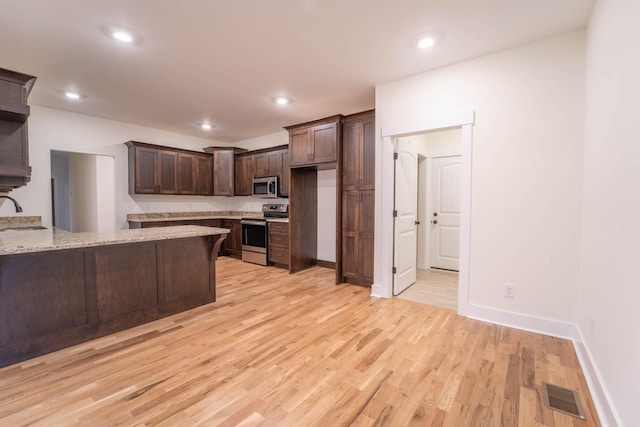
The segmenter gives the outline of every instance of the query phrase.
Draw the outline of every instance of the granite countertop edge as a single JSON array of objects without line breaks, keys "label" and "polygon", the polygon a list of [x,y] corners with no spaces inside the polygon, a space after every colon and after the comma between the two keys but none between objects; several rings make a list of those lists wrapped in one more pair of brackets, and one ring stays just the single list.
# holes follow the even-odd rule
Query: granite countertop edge
[{"label": "granite countertop edge", "polygon": [[167,212],[127,214],[127,221],[132,222],[156,222],[176,220],[187,220],[210,219],[241,219],[247,217],[261,217],[263,212],[247,211],[203,211],[201,212]]},{"label": "granite countertop edge", "polygon": [[165,240],[213,235],[228,234],[229,230],[224,228],[187,225],[145,229],[130,229],[100,232],[94,232],[72,233],[56,228],[41,230],[4,231],[0,233],[0,255],[9,255],[50,251],[93,247]]}]

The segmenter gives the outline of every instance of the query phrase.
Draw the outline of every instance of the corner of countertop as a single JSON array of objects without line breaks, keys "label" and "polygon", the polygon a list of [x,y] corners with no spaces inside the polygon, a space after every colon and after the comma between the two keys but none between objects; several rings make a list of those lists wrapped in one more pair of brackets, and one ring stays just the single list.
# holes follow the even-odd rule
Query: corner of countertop
[{"label": "corner of countertop", "polygon": [[2,216],[4,217],[0,217],[0,230],[8,228],[19,227],[41,226],[41,216],[10,216],[6,217]]}]

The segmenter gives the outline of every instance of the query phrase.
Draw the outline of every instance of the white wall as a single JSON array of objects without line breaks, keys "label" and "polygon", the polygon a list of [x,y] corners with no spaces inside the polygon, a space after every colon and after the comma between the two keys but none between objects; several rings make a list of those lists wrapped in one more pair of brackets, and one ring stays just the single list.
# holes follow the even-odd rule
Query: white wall
[{"label": "white wall", "polygon": [[[113,157],[115,166],[115,182],[98,182],[98,188],[105,191],[107,186],[113,186],[115,190],[115,208],[113,228],[127,228],[126,213],[190,211],[231,210],[259,211],[264,200],[250,197],[175,196],[159,195],[140,195],[130,196],[128,192],[128,166],[127,149],[123,142],[131,140],[200,151],[207,146],[227,146],[227,144],[146,127],[88,116],[32,105],[29,126],[30,164],[33,170],[31,181],[27,186],[19,188],[11,192],[11,196],[17,199],[24,209],[23,215],[41,215],[45,225],[51,225],[51,210],[50,181],[51,175],[50,150],[106,155]],[[12,204],[0,205],[0,215],[10,216],[15,215]]]},{"label": "white wall", "polygon": [[72,153],[68,155],[69,164],[70,204],[71,217],[70,226],[70,231],[77,232],[97,231],[98,227],[98,209],[97,202],[100,189],[98,185],[96,166],[96,156],[92,155]]},{"label": "white wall", "polygon": [[332,262],[336,262],[336,170],[325,170],[323,171],[318,171],[318,191],[317,195],[318,203],[317,220],[318,234],[317,259]]},{"label": "white wall", "polygon": [[[379,86],[376,90],[376,108],[377,140],[380,141],[380,128],[394,124],[419,120],[454,111],[476,111],[473,137],[469,304],[563,322],[574,322],[577,316],[576,299],[578,284],[580,233],[579,219],[581,210],[583,114],[584,106],[584,63],[585,33],[578,32],[504,51]],[[390,245],[388,236],[383,236],[380,219],[386,212],[381,205],[382,173],[382,147],[378,143],[376,155],[376,254],[382,245]],[[516,284],[516,299],[503,298],[504,283]],[[375,283],[385,282],[376,269]],[[382,262],[376,255],[376,264]]]},{"label": "white wall", "polygon": [[640,298],[640,271],[638,264],[640,233],[640,147],[636,127],[638,122],[640,91],[640,57],[638,53],[640,1],[598,1],[593,11],[588,33],[586,88],[586,125],[584,159],[584,195],[582,223],[582,252],[580,281],[581,285],[578,324],[586,347],[612,404],[619,424],[627,426],[640,426],[638,407],[640,393],[640,317],[638,309]]}]

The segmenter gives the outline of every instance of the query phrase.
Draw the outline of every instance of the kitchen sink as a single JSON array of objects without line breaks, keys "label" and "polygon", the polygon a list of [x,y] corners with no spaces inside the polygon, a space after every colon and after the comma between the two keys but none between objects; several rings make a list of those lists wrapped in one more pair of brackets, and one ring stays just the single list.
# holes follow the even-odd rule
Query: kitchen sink
[{"label": "kitchen sink", "polygon": [[5,231],[18,231],[37,230],[42,230],[47,229],[47,227],[41,226],[14,226],[16,227],[11,227],[0,229],[0,232]]}]

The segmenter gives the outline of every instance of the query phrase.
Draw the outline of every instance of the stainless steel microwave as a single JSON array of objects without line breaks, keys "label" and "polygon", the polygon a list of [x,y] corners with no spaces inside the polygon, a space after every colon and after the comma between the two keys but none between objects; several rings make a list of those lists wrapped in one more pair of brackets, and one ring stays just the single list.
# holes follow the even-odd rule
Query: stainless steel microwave
[{"label": "stainless steel microwave", "polygon": [[273,177],[254,178],[252,182],[252,193],[254,197],[271,198],[278,198],[278,176]]}]

